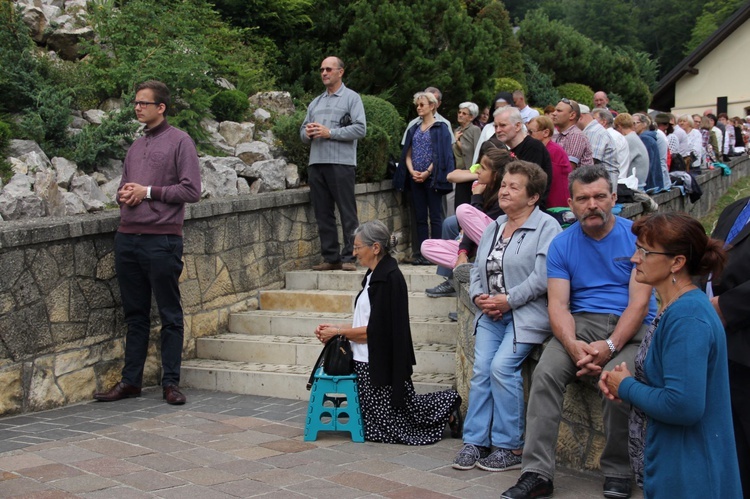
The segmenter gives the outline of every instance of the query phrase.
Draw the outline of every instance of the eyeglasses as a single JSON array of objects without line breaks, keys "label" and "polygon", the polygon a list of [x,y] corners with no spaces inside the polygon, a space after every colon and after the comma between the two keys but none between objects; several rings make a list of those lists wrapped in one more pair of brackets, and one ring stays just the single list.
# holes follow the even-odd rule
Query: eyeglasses
[{"label": "eyeglasses", "polygon": [[633,123],[634,125],[636,124],[640,124],[643,122],[639,121],[635,121],[634,119]]},{"label": "eyeglasses", "polygon": [[149,105],[157,105],[161,104],[157,102],[139,101],[134,101],[133,103],[134,107],[145,107]]},{"label": "eyeglasses", "polygon": [[327,73],[331,72],[335,70],[341,69],[341,68],[323,67],[321,67],[319,71],[321,72],[319,73]]},{"label": "eyeglasses", "polygon": [[360,246],[354,245],[353,248],[354,251],[358,251],[362,249],[363,248],[369,247],[372,245],[358,245]]},{"label": "eyeglasses", "polygon": [[645,259],[649,254],[653,254],[670,256],[674,256],[674,253],[664,252],[660,252],[647,250],[643,247],[637,244],[636,245],[636,250],[638,253],[640,258]]},{"label": "eyeglasses", "polygon": [[416,108],[427,107],[429,107],[429,104],[427,103],[418,103],[414,106],[416,106]]}]

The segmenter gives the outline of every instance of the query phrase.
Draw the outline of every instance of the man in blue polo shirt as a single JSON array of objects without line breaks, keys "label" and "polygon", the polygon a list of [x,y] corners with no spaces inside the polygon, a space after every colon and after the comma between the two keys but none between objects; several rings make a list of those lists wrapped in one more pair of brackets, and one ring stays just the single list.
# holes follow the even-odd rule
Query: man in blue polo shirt
[{"label": "man in blue polo shirt", "polygon": [[[635,282],[633,265],[629,261],[635,249],[636,238],[631,231],[632,221],[612,215],[616,199],[607,170],[602,165],[581,166],[569,175],[570,206],[578,222],[556,237],[551,244],[547,258],[548,274],[548,308],[554,336],[546,347],[533,374],[527,415],[526,438],[522,463],[523,473],[517,484],[501,496],[507,499],[518,499],[546,497],[552,494],[556,447],[565,389],[577,377],[590,376],[595,383],[603,369],[607,370],[624,361],[632,365],[642,337],[655,314],[656,304],[651,287]],[[632,475],[628,454],[628,406],[603,399],[603,410],[606,444],[600,459],[600,467],[605,477],[604,496],[610,498],[626,498],[630,496]]]}]

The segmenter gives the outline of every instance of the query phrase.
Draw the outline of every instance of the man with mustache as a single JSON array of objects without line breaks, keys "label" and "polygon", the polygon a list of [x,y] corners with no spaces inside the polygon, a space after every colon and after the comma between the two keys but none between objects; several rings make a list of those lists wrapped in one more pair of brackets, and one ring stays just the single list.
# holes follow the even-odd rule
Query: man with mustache
[{"label": "man with mustache", "polygon": [[[656,304],[651,287],[636,282],[634,268],[629,260],[635,249],[636,238],[631,231],[632,221],[612,215],[617,197],[606,169],[602,165],[580,166],[569,174],[570,207],[579,222],[555,237],[550,246],[547,258],[548,294],[548,310],[554,336],[545,348],[533,374],[527,413],[526,440],[522,461],[523,473],[515,486],[503,493],[502,498],[515,499],[546,497],[552,494],[555,465],[555,453],[566,386],[579,377],[596,383],[604,367],[607,371],[623,361],[632,366],[642,337],[655,314]],[[603,494],[609,498],[626,498],[630,496],[632,475],[628,454],[628,420],[629,406],[603,399],[603,415],[606,443],[600,459],[600,468],[605,477]]]}]

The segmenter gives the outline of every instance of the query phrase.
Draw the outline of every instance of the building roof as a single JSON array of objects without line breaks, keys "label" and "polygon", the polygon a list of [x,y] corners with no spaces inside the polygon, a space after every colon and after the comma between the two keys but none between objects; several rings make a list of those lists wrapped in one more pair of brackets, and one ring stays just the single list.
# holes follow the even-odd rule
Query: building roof
[{"label": "building roof", "polygon": [[675,87],[680,78],[688,73],[697,74],[698,70],[694,66],[711,52],[750,18],[750,0],[736,11],[709,37],[687,56],[664,77],[660,81],[652,99],[651,108],[665,110],[675,106]]}]

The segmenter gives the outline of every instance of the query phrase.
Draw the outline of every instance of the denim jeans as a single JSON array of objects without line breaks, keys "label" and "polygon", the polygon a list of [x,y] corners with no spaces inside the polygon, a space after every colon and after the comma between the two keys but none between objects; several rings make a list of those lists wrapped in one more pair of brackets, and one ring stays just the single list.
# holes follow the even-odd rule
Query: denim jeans
[{"label": "denim jeans", "polygon": [[161,322],[161,333],[162,385],[179,384],[184,332],[183,313],[178,282],[182,269],[183,238],[176,235],[126,234],[118,232],[115,237],[115,264],[127,330],[125,350],[125,362],[122,371],[122,381],[137,387],[141,387],[144,367],[147,356],[151,322],[150,317],[152,292],[156,300]]},{"label": "denim jeans", "polygon": [[523,362],[536,344],[514,343],[514,331],[512,313],[507,312],[497,322],[484,315],[479,319],[476,330],[474,367],[470,386],[468,410],[464,426],[464,442],[468,444],[509,449],[518,449],[524,446],[523,438],[525,425],[524,410],[524,394],[521,367]]}]

